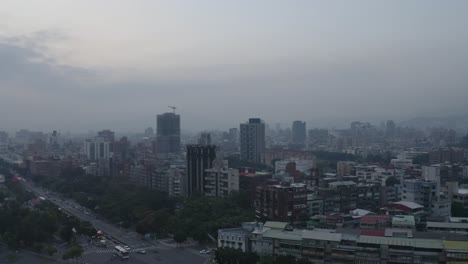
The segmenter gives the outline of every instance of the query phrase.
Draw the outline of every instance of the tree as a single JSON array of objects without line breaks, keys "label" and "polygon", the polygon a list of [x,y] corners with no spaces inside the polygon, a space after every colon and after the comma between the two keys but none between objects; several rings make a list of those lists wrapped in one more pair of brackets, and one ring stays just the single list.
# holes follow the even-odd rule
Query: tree
[{"label": "tree", "polygon": [[454,217],[467,217],[468,215],[464,208],[463,204],[457,202],[453,202],[451,208],[451,215]]},{"label": "tree", "polygon": [[290,255],[286,255],[286,256],[281,255],[276,257],[275,264],[296,264],[298,263],[295,257]]},{"label": "tree", "polygon": [[39,253],[43,253],[42,252],[44,249],[44,245],[40,243],[34,243],[33,246],[34,250]]},{"label": "tree", "polygon": [[183,243],[187,240],[187,236],[186,236],[185,232],[179,231],[174,234],[174,241],[179,245]]},{"label": "tree", "polygon": [[15,233],[6,232],[3,236],[3,239],[7,245],[9,249],[13,251],[17,249],[17,237]]},{"label": "tree", "polygon": [[59,234],[63,241],[70,242],[73,236],[73,234],[72,227],[67,225],[63,227],[62,228]]},{"label": "tree", "polygon": [[71,259],[73,259],[81,257],[84,251],[81,247],[77,246],[73,246],[67,251],[63,254],[62,259],[66,260]]},{"label": "tree", "polygon": [[57,254],[57,249],[55,247],[49,246],[45,249],[45,251],[49,256],[53,256],[56,252]]},{"label": "tree", "polygon": [[400,182],[396,177],[392,176],[388,178],[387,178],[385,182],[385,185],[388,186],[393,186],[400,183]]}]

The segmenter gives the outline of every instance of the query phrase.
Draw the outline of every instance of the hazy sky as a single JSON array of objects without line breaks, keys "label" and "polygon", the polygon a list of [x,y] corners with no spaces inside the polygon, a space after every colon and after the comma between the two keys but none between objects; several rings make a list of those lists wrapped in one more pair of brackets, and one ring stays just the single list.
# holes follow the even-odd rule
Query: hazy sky
[{"label": "hazy sky", "polygon": [[169,111],[168,105],[175,105],[182,116],[183,129],[225,128],[233,127],[253,116],[260,117],[269,122],[287,123],[297,119],[322,123],[326,120],[346,121],[393,118],[397,120],[423,115],[468,113],[468,1],[394,0],[343,1],[245,0],[222,1],[218,0],[145,0],[52,0],[42,1],[2,0],[0,11],[0,128],[9,130],[22,128],[69,131],[109,128],[121,131],[141,131],[148,126],[155,126],[155,114]]}]

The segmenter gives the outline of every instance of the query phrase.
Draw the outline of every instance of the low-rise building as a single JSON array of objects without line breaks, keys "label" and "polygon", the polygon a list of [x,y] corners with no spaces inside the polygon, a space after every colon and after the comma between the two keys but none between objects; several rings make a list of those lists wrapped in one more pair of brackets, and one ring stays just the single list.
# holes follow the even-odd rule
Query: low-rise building
[{"label": "low-rise building", "polygon": [[231,192],[235,191],[239,191],[239,171],[236,169],[228,168],[228,164],[227,160],[223,160],[215,159],[213,162],[212,168],[208,169],[205,169],[204,182],[204,196],[221,197],[227,197]]},{"label": "low-rise building", "polygon": [[432,236],[432,238],[414,237],[413,230],[387,229],[382,236],[377,236],[323,229],[307,230],[292,229],[285,225],[276,224],[279,228],[270,227],[259,225],[252,231],[250,237],[251,251],[261,255],[269,255],[273,256],[290,255],[297,259],[313,263],[435,263],[449,263],[449,261],[466,261],[468,252],[468,242],[465,237],[460,240],[445,240],[444,236],[440,238]]},{"label": "low-rise building", "polygon": [[392,228],[399,229],[406,229],[415,230],[416,224],[414,216],[408,215],[396,215],[392,217]]},{"label": "low-rise building", "polygon": [[306,185],[301,183],[293,183],[295,184],[273,185],[266,185],[257,187],[257,193],[255,203],[256,217],[259,219],[265,218],[269,220],[276,221],[290,222],[295,223],[300,222],[302,217],[307,216],[307,196]]}]

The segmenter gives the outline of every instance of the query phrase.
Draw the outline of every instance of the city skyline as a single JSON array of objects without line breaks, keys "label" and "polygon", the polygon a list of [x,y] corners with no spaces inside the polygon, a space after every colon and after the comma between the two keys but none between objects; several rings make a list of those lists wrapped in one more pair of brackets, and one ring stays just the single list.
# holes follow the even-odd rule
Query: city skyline
[{"label": "city skyline", "polygon": [[358,120],[405,120],[412,117],[423,116],[468,114],[464,98],[468,97],[466,71],[468,35],[463,26],[467,21],[468,4],[463,1],[440,2],[436,1],[393,2],[365,1],[358,5],[348,2],[298,1],[293,4],[276,1],[197,2],[111,1],[48,1],[48,5],[27,1],[4,1],[0,21],[0,90],[0,112],[15,114],[1,116],[2,129],[11,130],[26,128],[43,130],[50,127],[61,131],[94,130],[106,127],[116,130],[130,131],[153,124],[153,115],[168,111],[167,105],[175,105],[179,114],[184,117],[183,129],[200,130],[206,127],[227,128],[251,116],[259,116],[267,122],[287,123],[291,120],[340,124]]}]

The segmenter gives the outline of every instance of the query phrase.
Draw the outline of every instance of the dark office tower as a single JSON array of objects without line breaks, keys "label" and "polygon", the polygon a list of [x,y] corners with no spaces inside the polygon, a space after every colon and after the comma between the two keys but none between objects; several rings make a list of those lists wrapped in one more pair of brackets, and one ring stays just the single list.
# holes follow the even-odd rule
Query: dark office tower
[{"label": "dark office tower", "polygon": [[265,125],[263,121],[259,118],[250,118],[247,123],[240,124],[240,139],[241,147],[240,145],[240,159],[254,163],[264,163],[265,159]]},{"label": "dark office tower", "polygon": [[292,127],[292,140],[293,144],[301,145],[305,145],[306,139],[306,123],[302,121],[294,121]]},{"label": "dark office tower", "polygon": [[180,116],[174,113],[165,113],[157,116],[157,128],[156,149],[158,154],[166,155],[172,153],[178,153],[180,150]]},{"label": "dark office tower", "polygon": [[187,167],[186,192],[188,196],[193,195],[197,193],[203,193],[204,187],[204,178],[205,170],[212,168],[213,161],[216,157],[216,146],[212,145],[187,145]]},{"label": "dark office tower", "polygon": [[388,120],[386,124],[386,137],[394,137],[395,135],[396,126],[393,120]]}]

